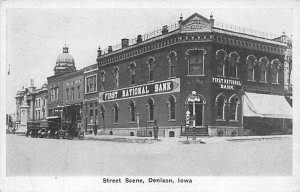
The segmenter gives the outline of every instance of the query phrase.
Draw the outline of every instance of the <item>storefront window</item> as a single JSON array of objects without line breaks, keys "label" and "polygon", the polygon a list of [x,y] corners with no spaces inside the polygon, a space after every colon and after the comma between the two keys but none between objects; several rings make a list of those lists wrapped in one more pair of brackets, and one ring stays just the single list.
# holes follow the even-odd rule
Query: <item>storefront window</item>
[{"label": "storefront window", "polygon": [[152,99],[150,99],[152,98],[148,99],[147,103],[148,111],[148,116],[149,114],[148,118],[150,121],[154,120],[154,103]]},{"label": "storefront window", "polygon": [[113,107],[114,121],[114,123],[118,123],[118,114],[119,108],[117,104],[115,103]]},{"label": "storefront window", "polygon": [[222,50],[218,50],[216,53],[216,57],[217,71],[217,75],[221,76],[225,76],[225,63],[227,56],[227,55],[226,51]]},{"label": "storefront window", "polygon": [[90,124],[94,124],[94,114],[93,111],[94,113],[93,105],[94,104],[90,103],[89,108],[89,114]]},{"label": "storefront window", "polygon": [[239,101],[237,97],[235,97],[235,96],[231,98],[230,103],[230,120],[237,120],[237,110]]},{"label": "storefront window", "polygon": [[169,98],[169,118],[170,120],[174,120],[176,118],[175,115],[175,97],[171,95]]},{"label": "storefront window", "polygon": [[131,118],[130,121],[133,122],[135,121],[135,105],[133,101],[130,101],[129,105]]},{"label": "storefront window", "polygon": [[226,99],[224,95],[222,95],[222,94],[218,96],[217,99],[216,103],[217,107],[217,119],[219,119],[224,120],[225,118],[225,103]]}]

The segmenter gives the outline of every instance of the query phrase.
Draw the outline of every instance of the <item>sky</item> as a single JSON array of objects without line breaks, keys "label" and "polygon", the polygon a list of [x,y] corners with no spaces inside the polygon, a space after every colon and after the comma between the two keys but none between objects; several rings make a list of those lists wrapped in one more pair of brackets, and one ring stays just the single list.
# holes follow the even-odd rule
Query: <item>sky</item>
[{"label": "sky", "polygon": [[180,14],[185,19],[196,12],[207,18],[212,13],[215,21],[253,29],[269,33],[282,34],[283,30],[288,35],[292,34],[293,10],[289,8],[284,7],[282,8],[262,8],[258,9],[244,8],[227,9],[209,8],[202,9],[200,8],[169,9],[165,8],[134,8],[128,9],[94,8],[58,9],[48,8],[44,9],[36,8],[13,8],[7,9],[6,16],[6,67],[10,66],[10,75],[6,77],[6,95],[7,113],[11,114],[15,113],[15,94],[24,87],[30,86],[30,79],[34,79],[35,86],[39,88],[45,83],[47,83],[47,77],[54,75],[54,68],[57,57],[60,54],[65,43],[69,46],[69,53],[75,58],[75,65],[77,69],[81,69],[86,66],[96,63],[97,49],[99,45],[103,50],[110,45],[115,45],[121,43],[121,38],[134,38],[139,34],[144,34],[155,30],[165,25],[170,25],[175,23],[179,20]]}]

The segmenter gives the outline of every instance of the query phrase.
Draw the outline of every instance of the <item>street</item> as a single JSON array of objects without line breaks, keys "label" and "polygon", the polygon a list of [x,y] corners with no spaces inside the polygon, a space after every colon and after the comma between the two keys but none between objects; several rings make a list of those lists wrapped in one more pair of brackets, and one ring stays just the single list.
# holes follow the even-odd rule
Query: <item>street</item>
[{"label": "street", "polygon": [[201,144],[185,144],[179,142],[180,138],[165,138],[160,141],[150,144],[128,143],[104,141],[82,140],[61,140],[37,138],[27,138],[21,135],[15,135],[7,134],[7,176],[118,176],[149,176],[153,175],[160,176],[250,176],[286,176],[292,174],[292,137],[271,140],[236,142]]}]

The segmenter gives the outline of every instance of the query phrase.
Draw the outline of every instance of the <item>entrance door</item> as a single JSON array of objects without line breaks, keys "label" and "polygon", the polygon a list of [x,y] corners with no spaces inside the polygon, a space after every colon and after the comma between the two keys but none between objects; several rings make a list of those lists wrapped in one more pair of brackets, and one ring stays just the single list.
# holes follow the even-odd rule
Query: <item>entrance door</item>
[{"label": "entrance door", "polygon": [[[200,100],[200,102],[195,102],[195,114],[196,126],[202,126],[203,122],[202,124],[203,120],[202,122],[203,116],[203,104]],[[189,102],[189,107],[190,115],[192,118],[194,114],[193,113],[194,109],[193,111],[193,103],[191,102]],[[192,121],[191,123],[193,123]]]}]

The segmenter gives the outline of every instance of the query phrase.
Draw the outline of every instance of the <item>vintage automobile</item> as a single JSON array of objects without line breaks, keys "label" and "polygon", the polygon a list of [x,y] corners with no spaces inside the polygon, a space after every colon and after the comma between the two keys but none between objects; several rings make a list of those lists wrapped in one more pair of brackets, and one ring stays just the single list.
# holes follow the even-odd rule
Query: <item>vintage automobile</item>
[{"label": "vintage automobile", "polygon": [[27,128],[26,137],[30,136],[33,137],[40,137],[41,129],[47,129],[48,125],[47,126],[47,122],[37,121],[31,121],[27,123]]}]

